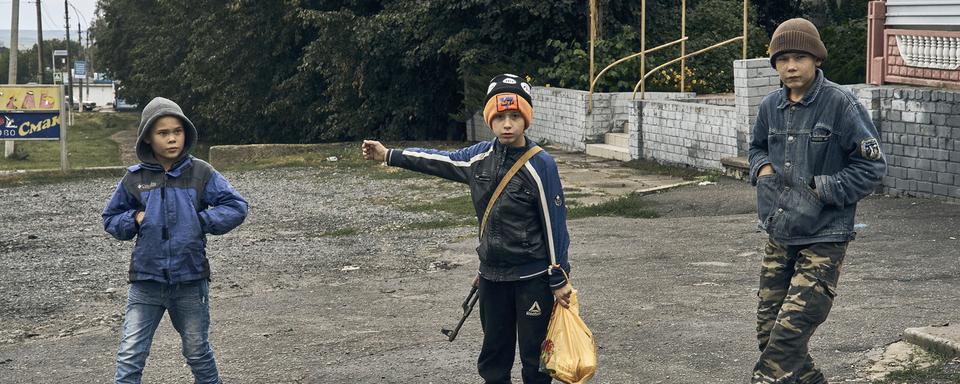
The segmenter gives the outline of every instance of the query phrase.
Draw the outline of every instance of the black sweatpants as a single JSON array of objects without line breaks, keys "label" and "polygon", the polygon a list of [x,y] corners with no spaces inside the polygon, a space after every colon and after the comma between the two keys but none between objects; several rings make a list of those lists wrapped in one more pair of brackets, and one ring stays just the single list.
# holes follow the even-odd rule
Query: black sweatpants
[{"label": "black sweatpants", "polygon": [[545,338],[554,300],[548,282],[548,278],[546,274],[528,280],[505,282],[494,282],[481,278],[479,285],[480,318],[484,334],[483,344],[478,361],[479,374],[487,384],[511,384],[510,373],[515,357],[515,347],[519,341],[519,347],[521,358],[523,383],[527,384],[552,383],[549,375],[539,372],[540,347]]}]

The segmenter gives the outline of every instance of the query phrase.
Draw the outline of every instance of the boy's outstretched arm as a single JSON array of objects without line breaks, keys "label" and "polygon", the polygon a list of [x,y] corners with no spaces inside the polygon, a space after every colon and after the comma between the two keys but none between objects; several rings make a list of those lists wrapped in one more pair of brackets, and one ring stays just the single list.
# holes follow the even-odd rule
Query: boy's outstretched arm
[{"label": "boy's outstretched arm", "polygon": [[138,232],[139,219],[142,219],[142,213],[137,208],[139,204],[134,197],[124,188],[122,179],[118,184],[107,205],[102,212],[102,218],[104,229],[118,240],[128,240],[133,239]]},{"label": "boy's outstretched arm", "polygon": [[248,204],[219,172],[214,171],[204,190],[203,203],[210,207],[198,213],[203,232],[215,235],[221,235],[226,233],[238,226],[244,221],[248,211]]},{"label": "boy's outstretched arm", "polygon": [[482,142],[475,145],[452,152],[432,149],[410,148],[402,150],[388,149],[379,141],[365,140],[362,145],[362,149],[365,159],[385,162],[389,165],[444,178],[453,181],[464,183],[468,183],[471,175],[471,164],[486,157],[492,152],[492,142]]}]

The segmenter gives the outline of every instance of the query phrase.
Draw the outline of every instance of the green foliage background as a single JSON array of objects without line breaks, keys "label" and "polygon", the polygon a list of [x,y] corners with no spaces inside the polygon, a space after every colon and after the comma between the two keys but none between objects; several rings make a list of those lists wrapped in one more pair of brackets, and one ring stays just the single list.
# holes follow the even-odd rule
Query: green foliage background
[{"label": "green foliage background", "polygon": [[[201,138],[213,143],[314,142],[377,138],[390,140],[463,139],[463,122],[480,107],[489,78],[505,71],[527,77],[535,85],[588,89],[588,1],[576,0],[515,0],[507,2],[488,0],[189,0],[99,0],[100,17],[92,28],[96,63],[120,83],[120,97],[142,105],[157,95],[170,98],[181,104],[201,130]],[[866,0],[751,0],[749,57],[765,57],[769,35],[780,21],[801,15],[818,22],[831,55],[827,62],[828,77],[843,82],[863,82]],[[595,57],[598,68],[639,50],[640,2],[633,0],[597,0],[603,13]],[[742,0],[688,0],[688,53],[741,34]],[[732,61],[740,57],[741,44],[733,44],[689,60],[688,87],[699,93],[729,92],[732,88]],[[680,34],[680,6],[676,0],[647,0],[647,47],[675,40]],[[639,60],[618,66],[600,80],[600,91],[630,91],[639,78]],[[677,90],[679,65],[672,65],[648,79],[647,90]],[[671,47],[648,57],[648,70],[679,55],[679,47]]]}]

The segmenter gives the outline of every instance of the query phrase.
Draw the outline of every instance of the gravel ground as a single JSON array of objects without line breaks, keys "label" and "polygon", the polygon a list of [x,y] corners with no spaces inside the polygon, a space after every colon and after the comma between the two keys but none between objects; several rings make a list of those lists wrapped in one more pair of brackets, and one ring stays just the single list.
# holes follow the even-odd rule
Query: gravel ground
[{"label": "gravel ground", "polygon": [[[433,179],[384,179],[326,169],[284,168],[224,173],[252,205],[248,221],[229,235],[209,238],[208,252],[213,270],[211,338],[225,381],[236,383],[476,383],[475,363],[481,335],[476,314],[468,321],[456,342],[448,343],[439,330],[457,323],[460,302],[477,267],[473,226],[410,230],[410,225],[434,220],[445,213],[412,212],[396,209],[401,204],[437,200],[466,194],[465,188]],[[757,354],[753,339],[756,281],[762,236],[755,232],[752,189],[744,183],[722,178],[719,184],[688,187],[646,197],[661,215],[658,219],[593,218],[571,221],[573,281],[580,291],[584,318],[596,334],[601,367],[595,383],[743,383]],[[132,243],[114,240],[102,230],[99,213],[118,180],[94,179],[39,186],[0,188],[0,314],[0,383],[111,383],[126,291],[126,270]],[[868,355],[898,339],[903,328],[955,321],[959,298],[960,205],[927,200],[872,197],[861,205],[859,239],[850,248],[835,310],[813,339],[812,353],[833,381],[861,382]],[[144,383],[183,383],[192,380],[179,352],[179,340],[166,319],[158,330]]]},{"label": "gravel ground", "polygon": [[[374,180],[322,170],[292,168],[266,171],[228,172],[224,174],[250,203],[250,215],[243,225],[226,236],[209,236],[208,251],[213,269],[212,298],[244,298],[271,292],[298,292],[350,278],[373,271],[388,271],[392,275],[416,274],[452,267],[435,263],[428,253],[443,241],[472,233],[469,227],[423,230],[403,230],[404,225],[434,220],[445,213],[415,213],[390,208],[391,203],[421,201],[425,190],[435,199],[467,194],[466,190],[446,181],[416,179]],[[20,348],[38,344],[68,342],[71,337],[107,331],[113,339],[121,322],[126,293],[126,272],[133,243],[117,241],[103,231],[99,213],[115,187],[116,179],[96,179],[57,184],[0,189],[0,259],[5,266],[0,276],[0,316],[0,381],[32,382],[38,378],[22,368],[48,366],[42,356],[21,355]],[[182,374],[165,382],[181,382],[186,378]],[[67,371],[63,378],[78,378]],[[232,315],[228,313],[222,317],[227,323]],[[96,369],[106,371],[109,365]]]}]

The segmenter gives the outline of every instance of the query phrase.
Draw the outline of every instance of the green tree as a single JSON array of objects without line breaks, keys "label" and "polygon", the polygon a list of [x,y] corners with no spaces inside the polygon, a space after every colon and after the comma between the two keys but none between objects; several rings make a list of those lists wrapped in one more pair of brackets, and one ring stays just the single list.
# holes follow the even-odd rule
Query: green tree
[{"label": "green tree", "polygon": [[[696,2],[688,17],[688,24],[691,28],[690,35],[691,41],[688,45],[687,52],[692,52],[743,34],[742,2],[735,0],[701,0]],[[733,61],[742,59],[742,43],[737,42],[720,47],[688,60],[688,65],[693,72],[689,75],[693,91],[699,93],[720,93],[733,91]],[[747,58],[766,57],[769,40],[758,22],[758,13],[755,6],[749,9]]]},{"label": "green tree", "polygon": [[[509,72],[525,76],[535,84],[588,89],[588,3],[576,0],[498,2],[491,0],[280,0],[266,3],[249,0],[99,0],[100,17],[91,30],[96,44],[91,53],[98,68],[119,82],[119,96],[141,105],[157,95],[178,101],[199,126],[204,137],[214,142],[313,142],[379,137],[387,139],[455,139],[463,137],[462,121],[481,107],[488,80],[497,73]],[[634,0],[597,0],[602,12],[596,62],[598,68],[640,49],[640,5]],[[688,53],[740,34],[741,0],[688,0]],[[699,92],[725,92],[732,87],[731,61],[740,57],[740,45],[733,44],[689,61],[692,88]],[[751,12],[750,57],[765,56],[767,40],[763,28],[795,15],[798,0],[784,2],[758,1]],[[679,8],[675,0],[647,0],[647,48],[675,40],[680,35]],[[640,77],[638,60],[616,67],[598,84],[601,91],[629,91]],[[846,30],[823,30],[827,41],[859,27],[850,21],[855,7],[838,0],[835,7],[824,7],[822,12]],[[648,90],[676,90],[676,64],[648,80]],[[648,56],[648,69],[679,56],[678,46]]]},{"label": "green tree", "polygon": [[822,0],[810,3],[805,11],[806,17],[817,25],[828,52],[828,56],[822,67],[826,76],[832,80],[842,84],[864,83],[865,79],[866,65],[866,17],[868,0]]},{"label": "green tree", "polygon": [[[687,54],[740,35],[742,31],[742,2],[738,0],[692,0],[687,2]],[[558,51],[552,62],[540,69],[542,83],[580,89],[589,89],[589,40],[585,38],[581,41],[548,40],[549,49]],[[688,60],[688,88],[701,93],[730,92],[733,85],[732,61],[741,58],[741,44],[733,43]],[[619,59],[640,51],[640,34],[635,25],[637,18],[622,18],[603,22],[605,30],[595,46],[596,71]],[[675,1],[654,0],[647,3],[647,14],[646,48],[652,48],[678,39],[681,33],[680,8]],[[640,78],[638,57],[613,68],[600,78],[596,91],[631,91]],[[678,91],[680,63],[675,63],[653,74],[646,80],[646,89],[650,91]],[[748,57],[764,56],[768,39],[757,25],[757,13],[755,9],[750,12]],[[680,56],[680,46],[676,45],[648,55],[646,69],[650,70]],[[605,3],[604,20],[611,6],[617,5],[613,1]],[[614,25],[619,29],[611,30]]]},{"label": "green tree", "polygon": [[804,0],[754,0],[750,2],[754,5],[757,15],[757,22],[764,30],[768,36],[771,36],[779,24],[789,19],[804,16]]}]

